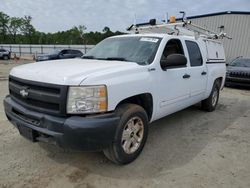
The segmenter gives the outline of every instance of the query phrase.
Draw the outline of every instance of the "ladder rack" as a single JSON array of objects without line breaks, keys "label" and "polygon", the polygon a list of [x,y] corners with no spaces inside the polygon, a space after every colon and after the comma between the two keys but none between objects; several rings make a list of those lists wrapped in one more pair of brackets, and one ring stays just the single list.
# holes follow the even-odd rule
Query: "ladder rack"
[{"label": "ladder rack", "polygon": [[208,39],[221,39],[225,38],[232,39],[231,37],[227,36],[227,34],[223,32],[217,33],[211,30],[202,27],[191,23],[192,22],[184,19],[183,18],[182,22],[172,23],[167,24],[167,23],[156,24],[156,20],[154,19],[149,22],[150,23],[141,24],[137,24],[133,25],[127,29],[128,31],[133,32],[137,34],[142,33],[157,33],[173,35],[177,35],[193,36],[197,39],[200,37]]}]

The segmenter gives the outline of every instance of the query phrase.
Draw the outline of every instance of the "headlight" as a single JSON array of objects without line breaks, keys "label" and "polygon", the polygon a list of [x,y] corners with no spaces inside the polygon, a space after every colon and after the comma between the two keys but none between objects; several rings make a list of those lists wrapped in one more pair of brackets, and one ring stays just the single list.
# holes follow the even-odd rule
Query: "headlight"
[{"label": "headlight", "polygon": [[72,114],[81,114],[92,113],[103,112],[107,111],[107,91],[106,86],[102,85],[100,86],[88,86],[70,87],[68,92],[67,109],[67,113]]},{"label": "headlight", "polygon": [[36,59],[41,60],[48,60],[50,58],[47,56],[38,56],[38,58]]}]

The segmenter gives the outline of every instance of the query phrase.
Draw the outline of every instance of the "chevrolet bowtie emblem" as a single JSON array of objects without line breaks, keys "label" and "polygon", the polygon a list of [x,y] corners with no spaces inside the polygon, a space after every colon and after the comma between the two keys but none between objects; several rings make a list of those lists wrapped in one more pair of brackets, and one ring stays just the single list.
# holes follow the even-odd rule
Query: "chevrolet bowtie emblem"
[{"label": "chevrolet bowtie emblem", "polygon": [[25,90],[25,89],[21,89],[23,90],[20,90],[20,95],[24,98],[26,98],[28,95],[29,94],[28,91]]}]

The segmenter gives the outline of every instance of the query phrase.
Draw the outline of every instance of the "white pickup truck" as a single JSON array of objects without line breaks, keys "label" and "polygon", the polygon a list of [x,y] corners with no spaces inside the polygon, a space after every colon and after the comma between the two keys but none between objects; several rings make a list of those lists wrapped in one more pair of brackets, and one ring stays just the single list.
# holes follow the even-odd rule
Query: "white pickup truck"
[{"label": "white pickup truck", "polygon": [[219,93],[224,84],[226,68],[225,63],[225,56],[222,44],[215,40],[185,36],[179,36],[164,34],[129,34],[105,39],[80,59],[59,60],[27,64],[16,67],[11,70],[9,78],[9,89],[10,93],[4,100],[5,111],[8,118],[18,129],[21,135],[33,141],[42,141],[55,143],[61,147],[87,151],[102,151],[112,161],[121,164],[126,164],[136,159],[142,150],[147,139],[149,123],[195,104],[201,101],[202,108],[208,111],[215,110],[219,97]]}]

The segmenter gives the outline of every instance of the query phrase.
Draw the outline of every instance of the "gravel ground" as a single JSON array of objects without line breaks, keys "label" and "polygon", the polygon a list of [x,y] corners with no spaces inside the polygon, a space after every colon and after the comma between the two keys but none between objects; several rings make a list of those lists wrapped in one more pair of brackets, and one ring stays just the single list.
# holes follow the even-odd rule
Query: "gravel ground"
[{"label": "gravel ground", "polygon": [[0,81],[7,80],[9,72],[11,69],[12,68],[18,65],[21,65],[27,63],[33,62],[34,61],[26,60],[16,60],[18,61],[12,60],[1,60],[0,58]]},{"label": "gravel ground", "polygon": [[[218,107],[215,112],[209,113],[201,111],[198,106],[194,106],[157,121],[151,124],[148,140],[143,152],[135,162],[125,166],[118,166],[111,163],[100,153],[91,153],[68,151],[63,150],[55,146],[42,143],[32,143],[19,135],[18,131],[7,121],[4,113],[2,103],[0,106],[0,187],[58,187],[62,188],[75,187],[85,187],[89,188],[100,187],[158,187],[203,188],[207,187],[220,188],[240,187],[245,188],[250,186],[250,90],[231,89],[225,88],[222,92]],[[2,101],[7,92],[7,81],[0,81],[0,98]],[[0,64],[0,71],[3,72],[3,67],[8,71],[10,65]],[[8,75],[7,71],[3,74]]]}]

